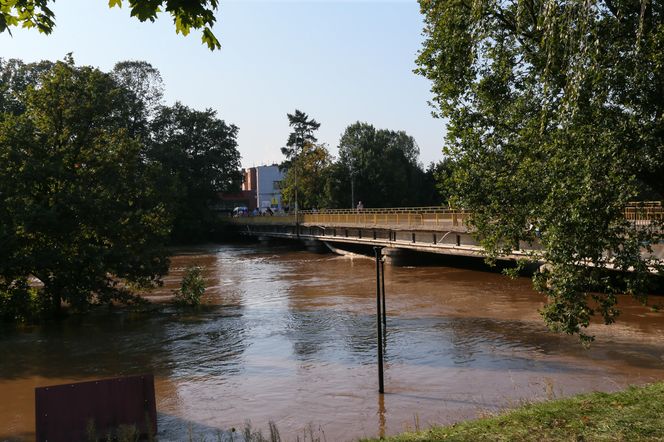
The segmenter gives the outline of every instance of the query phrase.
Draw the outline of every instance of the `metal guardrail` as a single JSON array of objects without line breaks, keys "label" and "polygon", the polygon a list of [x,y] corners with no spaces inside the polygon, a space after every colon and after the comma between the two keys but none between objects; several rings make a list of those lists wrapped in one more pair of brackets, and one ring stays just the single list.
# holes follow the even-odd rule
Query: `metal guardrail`
[{"label": "metal guardrail", "polygon": [[385,210],[387,211],[373,210],[369,211],[361,210],[361,211],[302,213],[300,223],[305,224],[332,225],[358,225],[370,227],[379,226],[400,226],[417,227],[458,226],[463,225],[468,215],[468,212],[462,212],[446,210],[425,210],[417,211],[413,210],[409,211],[405,210]]},{"label": "metal guardrail", "polygon": [[[404,207],[400,208],[339,209],[305,210],[299,212],[297,223],[304,225],[341,226],[362,227],[366,228],[385,227],[432,228],[464,226],[471,212],[453,210],[441,207]],[[625,218],[636,225],[648,225],[653,223],[664,222],[664,205],[658,201],[648,201],[644,202],[633,202],[624,208]],[[296,225],[295,214],[276,214],[271,216],[244,216],[230,219],[234,224],[256,225]]]},{"label": "metal guardrail", "polygon": [[[392,227],[427,228],[463,226],[469,214],[468,212],[451,210],[438,207],[419,207],[413,208],[356,209],[330,209],[317,211],[309,210],[299,212],[297,222],[303,225],[342,226],[357,226],[369,228],[378,227]],[[247,216],[232,218],[232,222],[238,224],[261,225],[296,225],[295,214],[287,215],[276,214],[271,216]]]},{"label": "metal guardrail", "polygon": [[[301,210],[300,214],[354,214],[358,213],[367,214],[404,213],[450,213],[455,212],[454,210],[438,206],[427,206],[425,207],[408,207],[386,208],[374,208],[352,209],[331,209],[309,210]],[[464,212],[462,211],[455,211],[458,212]]]},{"label": "metal guardrail", "polygon": [[664,222],[664,208],[661,201],[648,201],[646,202],[631,202],[625,209],[625,218],[629,221],[637,225],[647,225],[656,222]]}]

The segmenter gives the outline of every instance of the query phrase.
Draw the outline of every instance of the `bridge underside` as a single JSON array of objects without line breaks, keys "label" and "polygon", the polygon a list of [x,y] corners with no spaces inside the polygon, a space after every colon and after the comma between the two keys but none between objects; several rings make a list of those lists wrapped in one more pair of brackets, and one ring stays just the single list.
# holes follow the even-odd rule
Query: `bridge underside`
[{"label": "bridge underside", "polygon": [[[330,250],[339,253],[354,247],[362,246],[366,249],[372,247],[381,247],[388,263],[399,264],[403,255],[409,253],[428,253],[476,258],[481,258],[485,256],[483,250],[468,232],[457,230],[426,230],[354,227],[345,226],[341,227],[325,227],[317,225],[261,225],[255,224],[242,226],[240,233],[247,236],[252,236],[261,239],[277,238],[302,241],[306,246],[312,249],[321,249],[327,246]],[[514,260],[524,255],[517,251],[512,255],[503,259]]]}]

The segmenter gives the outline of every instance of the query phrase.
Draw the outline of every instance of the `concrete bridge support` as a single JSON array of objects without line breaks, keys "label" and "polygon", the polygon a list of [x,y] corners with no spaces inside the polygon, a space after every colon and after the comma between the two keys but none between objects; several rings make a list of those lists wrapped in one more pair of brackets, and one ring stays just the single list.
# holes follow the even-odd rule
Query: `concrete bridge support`
[{"label": "concrete bridge support", "polygon": [[263,235],[257,237],[258,241],[260,242],[261,246],[265,246],[269,245],[272,239],[271,237]]},{"label": "concrete bridge support", "polygon": [[388,264],[398,266],[404,265],[405,259],[405,255],[404,250],[398,248],[390,247],[386,247],[382,249],[382,253],[385,258],[385,263]]},{"label": "concrete bridge support", "polygon": [[330,251],[323,241],[311,239],[304,239],[302,241],[304,245],[307,250],[316,253],[326,253]]}]

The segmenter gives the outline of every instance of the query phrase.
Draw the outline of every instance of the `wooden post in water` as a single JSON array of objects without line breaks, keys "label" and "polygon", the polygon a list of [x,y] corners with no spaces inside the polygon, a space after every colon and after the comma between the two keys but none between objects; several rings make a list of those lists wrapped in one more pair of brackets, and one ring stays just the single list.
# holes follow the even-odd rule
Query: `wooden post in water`
[{"label": "wooden post in water", "polygon": [[379,388],[379,393],[384,393],[383,359],[382,325],[381,318],[381,297],[380,272],[381,268],[380,264],[382,256],[382,251],[380,247],[374,247],[376,262],[376,285],[377,325],[378,372]]}]

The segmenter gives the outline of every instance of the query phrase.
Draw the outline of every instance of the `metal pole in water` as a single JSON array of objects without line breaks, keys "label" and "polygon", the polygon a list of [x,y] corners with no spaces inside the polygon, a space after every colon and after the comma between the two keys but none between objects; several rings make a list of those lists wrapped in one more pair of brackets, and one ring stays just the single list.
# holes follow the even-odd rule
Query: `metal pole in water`
[{"label": "metal pole in water", "polygon": [[382,252],[380,247],[374,247],[376,262],[376,291],[377,313],[376,320],[377,318],[377,331],[378,367],[379,393],[384,393],[383,359],[382,331],[381,314],[381,299],[380,272],[381,268],[380,265]]},{"label": "metal pole in water", "polygon": [[381,259],[380,262],[381,285],[382,301],[382,314],[383,326],[383,330],[386,334],[386,303],[385,292],[384,269],[384,259]]}]

